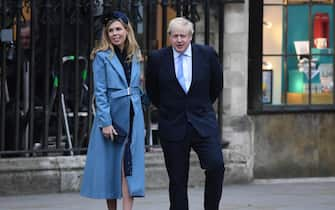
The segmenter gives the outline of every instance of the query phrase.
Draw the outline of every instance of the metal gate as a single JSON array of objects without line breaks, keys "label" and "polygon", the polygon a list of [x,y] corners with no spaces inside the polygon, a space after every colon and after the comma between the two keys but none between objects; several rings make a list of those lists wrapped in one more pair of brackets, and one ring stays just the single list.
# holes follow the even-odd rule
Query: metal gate
[{"label": "metal gate", "polygon": [[[120,10],[127,13],[134,27],[138,41],[145,56],[153,49],[168,46],[166,33],[168,20],[176,16],[185,16],[195,23],[196,35],[198,31],[198,25],[202,28],[201,39],[204,44],[211,44],[218,50],[219,58],[223,61],[223,11],[224,1],[215,0],[98,0],[1,0],[0,6],[1,28],[0,105],[0,157],[20,157],[58,155],[68,155],[85,154],[87,149],[89,132],[94,115],[91,62],[89,58],[90,51],[100,37],[102,26],[102,16],[114,10]],[[146,121],[146,144],[148,148],[160,143],[155,136],[155,109],[148,105],[145,109]],[[218,101],[217,105],[220,127],[222,123],[222,96]],[[216,24],[210,24],[213,18]],[[193,39],[198,42],[197,35]]]}]

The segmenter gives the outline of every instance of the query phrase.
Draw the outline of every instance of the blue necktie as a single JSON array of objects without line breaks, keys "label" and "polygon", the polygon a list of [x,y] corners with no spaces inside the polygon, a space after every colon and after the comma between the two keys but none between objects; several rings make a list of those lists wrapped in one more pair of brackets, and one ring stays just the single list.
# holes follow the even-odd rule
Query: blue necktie
[{"label": "blue necktie", "polygon": [[183,89],[186,94],[187,92],[187,90],[185,80],[183,69],[183,58],[184,54],[181,53],[177,58],[177,78],[179,83]]}]

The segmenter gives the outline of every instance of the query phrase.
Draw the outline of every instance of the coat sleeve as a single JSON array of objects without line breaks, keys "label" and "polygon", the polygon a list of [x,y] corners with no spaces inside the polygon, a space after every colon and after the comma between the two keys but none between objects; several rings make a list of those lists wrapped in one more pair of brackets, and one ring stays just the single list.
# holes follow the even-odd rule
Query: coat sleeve
[{"label": "coat sleeve", "polygon": [[151,53],[148,58],[148,62],[147,63],[145,85],[148,96],[154,106],[159,107],[159,96],[160,98],[159,91],[159,77],[158,73],[159,71],[159,67],[157,64],[158,59],[157,58],[157,53]]},{"label": "coat sleeve", "polygon": [[99,128],[100,127],[106,127],[110,125],[112,125],[112,121],[110,113],[110,107],[107,96],[107,84],[106,71],[106,67],[102,57],[98,52],[93,62],[94,87],[94,91],[96,104],[97,111],[96,109],[96,116]]},{"label": "coat sleeve", "polygon": [[215,52],[213,48],[209,48],[209,50],[210,56],[209,54],[211,72],[210,90],[210,97],[212,104],[215,101],[221,92],[223,87],[223,75],[222,66],[219,61],[217,53]]}]

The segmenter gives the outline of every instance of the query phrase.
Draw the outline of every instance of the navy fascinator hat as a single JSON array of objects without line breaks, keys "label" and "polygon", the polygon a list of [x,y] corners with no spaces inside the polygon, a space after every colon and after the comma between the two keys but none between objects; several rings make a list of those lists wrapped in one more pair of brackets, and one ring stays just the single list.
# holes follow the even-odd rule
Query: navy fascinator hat
[{"label": "navy fascinator hat", "polygon": [[118,11],[115,11],[109,14],[106,14],[103,19],[103,24],[106,26],[109,21],[112,20],[118,20],[124,23],[124,24],[128,25],[128,18],[126,14],[122,12]]}]

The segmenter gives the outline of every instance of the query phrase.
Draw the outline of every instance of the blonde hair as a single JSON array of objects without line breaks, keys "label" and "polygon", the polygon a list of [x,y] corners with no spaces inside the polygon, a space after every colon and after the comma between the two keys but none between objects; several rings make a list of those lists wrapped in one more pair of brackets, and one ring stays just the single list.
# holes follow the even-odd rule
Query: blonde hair
[{"label": "blonde hair", "polygon": [[111,42],[108,36],[108,29],[110,25],[116,21],[119,21],[124,27],[128,32],[125,42],[125,48],[127,52],[126,62],[131,62],[131,60],[135,55],[137,59],[137,60],[142,61],[143,59],[140,49],[135,37],[134,31],[130,23],[126,24],[122,21],[118,19],[113,19],[115,20],[111,20],[103,27],[101,40],[100,41],[97,46],[93,49],[89,57],[93,60],[98,52],[100,51],[104,51],[110,49],[112,50],[112,55],[116,54],[115,53],[114,47]]},{"label": "blonde hair", "polygon": [[170,36],[172,32],[173,31],[181,28],[185,30],[190,34],[188,35],[193,35],[194,31],[194,27],[192,22],[187,19],[183,17],[175,17],[177,18],[173,18],[169,23],[169,25],[167,31]]}]

